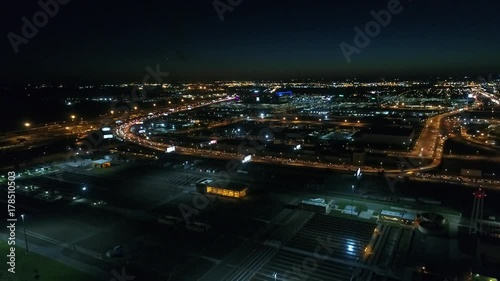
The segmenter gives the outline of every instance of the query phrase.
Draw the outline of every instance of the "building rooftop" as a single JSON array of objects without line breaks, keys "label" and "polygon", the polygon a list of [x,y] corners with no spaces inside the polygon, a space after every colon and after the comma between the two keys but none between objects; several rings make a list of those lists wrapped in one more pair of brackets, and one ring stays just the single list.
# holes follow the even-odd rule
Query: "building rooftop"
[{"label": "building rooftop", "polygon": [[247,185],[233,182],[225,182],[213,181],[209,183],[206,185],[212,187],[216,188],[220,188],[235,191],[242,191],[248,188],[248,186]]},{"label": "building rooftop", "polygon": [[381,211],[380,215],[383,215],[396,217],[409,220],[415,220],[417,217],[415,213],[407,212],[406,211],[402,212],[394,211],[384,210],[382,211]]},{"label": "building rooftop", "polygon": [[101,164],[108,163],[111,161],[107,159],[99,159],[97,160],[93,160],[92,163],[97,164]]}]

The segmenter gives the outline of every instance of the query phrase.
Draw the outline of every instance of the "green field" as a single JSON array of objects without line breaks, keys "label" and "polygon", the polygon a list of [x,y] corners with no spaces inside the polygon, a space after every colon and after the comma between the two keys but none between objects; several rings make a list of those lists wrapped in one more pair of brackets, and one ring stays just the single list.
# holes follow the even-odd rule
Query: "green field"
[{"label": "green field", "polygon": [[45,280],[50,281],[60,280],[83,281],[91,281],[96,279],[84,273],[69,267],[56,261],[44,257],[34,253],[27,254],[23,248],[16,247],[16,257],[15,274],[8,271],[9,265],[6,264],[7,260],[6,256],[10,251],[10,246],[8,246],[6,242],[0,240],[0,251],[2,258],[2,265],[0,268],[0,280],[5,281],[26,281],[37,280],[41,281]]}]

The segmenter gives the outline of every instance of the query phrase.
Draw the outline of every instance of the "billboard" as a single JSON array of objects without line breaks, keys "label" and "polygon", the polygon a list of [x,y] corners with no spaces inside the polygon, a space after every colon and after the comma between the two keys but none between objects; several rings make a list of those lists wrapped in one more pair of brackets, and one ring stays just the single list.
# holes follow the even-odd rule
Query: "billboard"
[{"label": "billboard", "polygon": [[361,169],[359,168],[358,168],[355,174],[355,176],[359,179],[362,175]]},{"label": "billboard", "polygon": [[246,163],[251,162],[252,156],[253,155],[247,155],[243,158],[242,163]]}]

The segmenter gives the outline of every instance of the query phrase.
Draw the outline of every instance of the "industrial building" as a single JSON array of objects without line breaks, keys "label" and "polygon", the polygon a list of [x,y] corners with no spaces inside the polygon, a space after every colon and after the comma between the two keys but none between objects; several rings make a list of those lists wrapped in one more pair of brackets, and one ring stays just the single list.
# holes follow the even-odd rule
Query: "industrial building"
[{"label": "industrial building", "polygon": [[242,198],[246,196],[248,191],[248,187],[246,185],[230,182],[226,184],[224,183],[217,182],[211,179],[200,179],[196,184],[197,189],[200,193],[218,195],[226,197],[238,198]]},{"label": "industrial building", "polygon": [[293,96],[292,91],[279,91],[273,92],[265,90],[264,91],[256,90],[251,90],[253,91],[239,92],[240,101],[244,103],[281,103],[285,102]]},{"label": "industrial building", "polygon": [[418,218],[416,214],[404,211],[398,212],[400,211],[396,211],[382,210],[379,215],[379,220],[381,221],[396,222],[409,225],[414,223],[413,222]]},{"label": "industrial building", "polygon": [[323,198],[316,198],[318,199],[313,199],[303,200],[299,203],[299,207],[304,210],[310,211],[323,214],[329,214],[332,208],[333,204],[334,201],[332,200],[327,203],[325,199]]},{"label": "industrial building", "polygon": [[92,161],[92,165],[93,167],[104,168],[111,167],[111,161],[107,159],[98,159],[100,160],[96,160]]}]

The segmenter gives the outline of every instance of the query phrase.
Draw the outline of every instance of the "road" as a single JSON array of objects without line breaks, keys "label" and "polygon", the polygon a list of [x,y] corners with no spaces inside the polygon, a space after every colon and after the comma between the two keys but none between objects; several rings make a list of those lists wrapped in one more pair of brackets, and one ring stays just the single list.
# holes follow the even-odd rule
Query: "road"
[{"label": "road", "polygon": [[[389,153],[389,156],[396,157],[419,157],[432,159],[431,164],[421,167],[417,167],[409,165],[400,169],[388,169],[383,171],[388,175],[395,174],[400,175],[404,174],[409,176],[413,173],[428,171],[440,166],[443,156],[443,146],[448,135],[444,136],[440,133],[443,125],[443,120],[451,116],[461,113],[464,109],[458,109],[452,111],[439,114],[433,116],[428,119],[414,147],[411,152],[397,152]],[[344,165],[287,158],[267,156],[253,156],[252,158],[252,162],[304,167],[312,167],[345,172],[351,172],[361,168],[364,173],[380,173],[379,167]],[[170,145],[145,139],[130,132],[130,128],[134,125],[149,119],[158,117],[163,113],[158,113],[151,116],[146,116],[134,119],[115,128],[115,134],[120,138],[128,142],[134,143],[150,149],[164,152],[173,145]],[[230,160],[241,161],[244,155],[240,153],[217,151],[188,147],[175,146],[176,153],[193,156]],[[196,107],[206,106],[211,104],[229,101],[233,99],[229,98],[212,102],[200,104]],[[177,108],[171,112],[180,112],[188,109],[184,108]],[[269,119],[268,121],[282,122],[284,120],[276,119]],[[312,123],[316,123],[319,121],[308,121]],[[293,120],[292,122],[302,122]],[[254,119],[261,121],[263,119]]]},{"label": "road", "polygon": [[[115,134],[120,138],[126,141],[133,143],[155,150],[165,152],[171,145],[145,139],[135,135],[130,132],[130,128],[134,125],[144,121],[147,119],[158,117],[161,113],[155,115],[131,120],[131,121],[115,128]],[[338,165],[326,163],[306,161],[273,157],[253,157],[252,161],[256,162],[277,164],[295,166],[313,166],[320,168],[326,168],[334,170],[350,171],[350,170],[358,168],[353,166]],[[195,148],[183,147],[176,146],[175,149],[176,153],[194,156],[199,156],[220,159],[241,161],[243,156],[242,154],[217,151],[213,151]],[[379,169],[368,167],[363,167],[365,172],[378,173]],[[229,101],[233,99],[221,99],[216,103]],[[210,103],[202,104],[197,107],[207,106],[214,103]],[[400,173],[400,170],[389,170],[385,172],[395,172]],[[183,109],[178,108],[173,112],[178,112],[183,111]],[[279,118],[274,121],[281,121]],[[274,120],[265,120],[269,122]],[[291,121],[295,123],[300,121]]]}]

